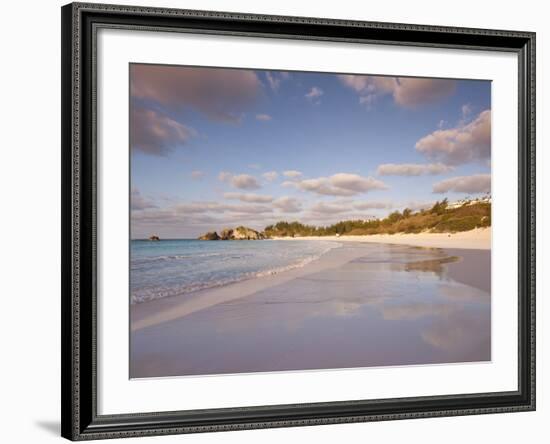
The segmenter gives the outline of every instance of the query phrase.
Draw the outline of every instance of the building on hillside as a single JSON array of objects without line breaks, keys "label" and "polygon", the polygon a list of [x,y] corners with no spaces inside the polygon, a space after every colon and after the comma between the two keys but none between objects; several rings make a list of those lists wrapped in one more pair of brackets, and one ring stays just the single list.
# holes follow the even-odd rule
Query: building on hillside
[{"label": "building on hillside", "polygon": [[461,207],[465,205],[472,205],[480,203],[491,203],[491,197],[490,193],[486,193],[486,194],[481,197],[480,197],[473,199],[469,197],[464,198],[457,201],[448,203],[447,208],[449,209],[453,209]]}]

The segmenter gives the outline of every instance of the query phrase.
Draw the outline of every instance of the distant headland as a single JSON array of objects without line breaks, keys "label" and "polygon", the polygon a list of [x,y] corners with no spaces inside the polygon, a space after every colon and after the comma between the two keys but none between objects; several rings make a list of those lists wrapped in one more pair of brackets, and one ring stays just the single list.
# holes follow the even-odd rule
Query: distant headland
[{"label": "distant headland", "polygon": [[482,199],[464,200],[449,204],[446,199],[437,202],[430,208],[414,212],[407,208],[401,212],[396,210],[383,219],[353,220],[346,220],[327,226],[315,226],[303,224],[297,221],[293,222],[281,221],[266,227],[262,232],[243,226],[223,229],[219,234],[215,231],[208,232],[200,236],[198,240],[258,240],[287,237],[334,236],[348,235],[352,236],[406,233],[412,234],[425,232],[438,233],[451,233],[468,231],[491,226],[491,198]]},{"label": "distant headland", "polygon": [[223,229],[219,234],[216,232],[208,232],[198,238],[200,240],[256,240],[265,239],[266,237],[264,233],[255,230],[244,226],[240,226],[233,229],[229,228]]}]

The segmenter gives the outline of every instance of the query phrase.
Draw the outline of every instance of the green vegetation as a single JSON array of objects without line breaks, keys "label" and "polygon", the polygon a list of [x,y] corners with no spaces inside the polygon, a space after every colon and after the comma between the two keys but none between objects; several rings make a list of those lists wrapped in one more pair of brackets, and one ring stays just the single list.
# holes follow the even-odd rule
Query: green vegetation
[{"label": "green vegetation", "polygon": [[487,202],[466,201],[463,205],[457,208],[448,208],[448,203],[445,199],[435,203],[431,209],[414,212],[407,208],[403,212],[395,211],[391,213],[384,219],[364,220],[348,220],[324,227],[317,227],[296,222],[288,222],[282,221],[266,227],[264,232],[267,237],[292,237],[313,236],[391,234],[400,233],[419,233],[424,231],[437,232],[453,232],[466,231],[481,227],[487,227],[491,225],[491,204]]}]

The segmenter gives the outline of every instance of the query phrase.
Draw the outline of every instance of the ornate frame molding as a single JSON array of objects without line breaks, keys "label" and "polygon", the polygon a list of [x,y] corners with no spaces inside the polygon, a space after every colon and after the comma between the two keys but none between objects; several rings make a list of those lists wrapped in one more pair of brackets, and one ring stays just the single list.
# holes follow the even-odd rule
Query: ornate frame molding
[{"label": "ornate frame molding", "polygon": [[[294,17],[78,3],[62,7],[62,387],[62,436],[72,440],[100,439],[260,428],[297,426],[524,411],[535,410],[535,77],[535,33],[525,32]],[[355,401],[206,410],[110,415],[97,415],[96,346],[96,172],[95,155],[96,95],[95,74],[96,32],[99,27],[179,32],[201,32],[218,34],[435,47],[515,52],[518,56],[519,74],[519,231],[519,372],[518,391],[449,396],[434,396],[383,400]]]}]

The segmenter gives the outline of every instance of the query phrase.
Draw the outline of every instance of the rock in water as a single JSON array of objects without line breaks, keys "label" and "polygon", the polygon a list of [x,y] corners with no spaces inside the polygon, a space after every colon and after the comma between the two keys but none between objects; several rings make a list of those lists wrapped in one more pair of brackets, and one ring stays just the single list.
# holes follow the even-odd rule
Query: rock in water
[{"label": "rock in water", "polygon": [[233,239],[233,231],[235,230],[228,228],[224,228],[220,233],[220,239],[223,240],[229,240]]},{"label": "rock in water", "polygon": [[203,235],[198,238],[200,240],[255,240],[266,239],[265,234],[244,226],[240,226],[233,229],[229,228],[226,228],[221,231],[219,235],[215,232],[209,232]]},{"label": "rock in water", "polygon": [[220,236],[215,231],[213,232],[208,232],[198,238],[200,240],[220,240]]},{"label": "rock in water", "polygon": [[160,240],[159,236],[155,235],[151,235],[149,238],[150,241],[160,241]]},{"label": "rock in water", "polygon": [[257,231],[243,226],[239,226],[233,230],[233,239],[238,240],[258,240],[266,238],[263,234]]}]

